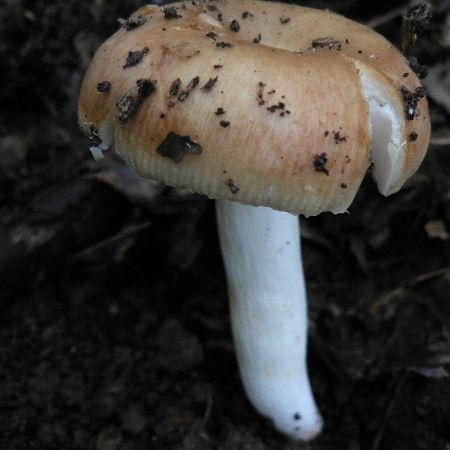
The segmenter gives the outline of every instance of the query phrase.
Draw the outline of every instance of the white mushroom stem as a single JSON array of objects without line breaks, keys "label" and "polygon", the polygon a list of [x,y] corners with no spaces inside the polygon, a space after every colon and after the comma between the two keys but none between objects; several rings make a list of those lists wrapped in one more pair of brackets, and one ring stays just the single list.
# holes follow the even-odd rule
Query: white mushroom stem
[{"label": "white mushroom stem", "polygon": [[216,204],[220,240],[228,284],[232,328],[241,377],[248,396],[255,407],[261,414],[273,420],[277,429],[294,439],[310,440],[322,430],[322,420],[312,395],[306,366],[307,328],[307,306],[300,246],[299,221],[297,217],[285,212],[275,211],[266,207],[254,207],[220,199]]}]

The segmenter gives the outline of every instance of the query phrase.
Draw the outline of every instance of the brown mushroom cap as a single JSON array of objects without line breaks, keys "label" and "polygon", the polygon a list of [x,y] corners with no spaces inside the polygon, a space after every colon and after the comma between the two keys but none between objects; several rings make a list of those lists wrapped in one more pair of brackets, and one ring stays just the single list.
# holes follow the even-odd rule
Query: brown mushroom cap
[{"label": "brown mushroom cap", "polygon": [[[253,205],[262,205],[299,214],[314,215],[323,211],[344,212],[350,205],[370,164],[371,129],[368,104],[372,106],[364,80],[369,79],[378,99],[387,96],[397,139],[404,142],[398,145],[395,162],[387,164],[390,175],[378,184],[383,194],[394,193],[417,168],[424,156],[429,137],[429,123],[426,99],[420,99],[421,116],[406,121],[401,86],[414,93],[419,83],[404,59],[385,39],[365,27],[331,13],[293,6],[259,1],[224,0],[210,3],[203,12],[189,2],[171,5],[181,17],[168,19],[159,9],[149,6],[138,10],[132,17],[143,16],[147,22],[131,30],[121,29],[101,46],[91,64],[82,85],[79,108],[79,121],[86,133],[94,132],[105,145],[115,144],[116,149],[141,175],[158,180],[172,186],[183,186],[214,199],[230,199]],[[98,83],[109,81],[108,92],[98,91]],[[412,143],[406,138],[414,129],[418,138]],[[252,43],[260,33],[260,44]],[[234,19],[240,26],[229,26]]]}]

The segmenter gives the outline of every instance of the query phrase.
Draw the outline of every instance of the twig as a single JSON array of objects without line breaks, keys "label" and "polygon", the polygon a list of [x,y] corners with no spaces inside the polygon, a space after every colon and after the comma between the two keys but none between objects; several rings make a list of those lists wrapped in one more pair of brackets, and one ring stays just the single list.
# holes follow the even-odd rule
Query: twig
[{"label": "twig", "polygon": [[375,28],[396,18],[401,16],[406,9],[412,7],[417,6],[420,2],[420,0],[411,0],[411,1],[386,13],[369,20],[366,24],[369,28]]},{"label": "twig", "polygon": [[450,274],[450,266],[448,266],[440,269],[422,274],[418,276],[406,283],[407,288],[408,287],[413,287],[421,283],[442,276],[440,275],[445,275]]},{"label": "twig", "polygon": [[426,0],[414,7],[409,8],[402,13],[402,23],[401,30],[402,40],[401,49],[404,54],[409,47],[415,44],[418,38],[423,31],[426,25],[428,24],[432,17],[432,13],[430,0]]},{"label": "twig", "polygon": [[71,259],[75,261],[84,257],[98,250],[111,244],[119,241],[125,238],[137,233],[146,228],[152,224],[151,220],[143,223],[126,227],[116,234],[109,237],[91,246],[86,247],[73,255]]},{"label": "twig", "polygon": [[439,146],[445,146],[450,144],[450,136],[446,136],[448,137],[437,137],[433,138],[433,136],[430,140],[430,144],[432,145]]},{"label": "twig", "polygon": [[41,94],[42,101],[50,115],[53,118],[57,117],[59,113],[56,106],[48,96],[44,94]]},{"label": "twig", "polygon": [[310,344],[314,351],[318,356],[324,366],[335,375],[335,377],[339,380],[341,384],[347,383],[349,382],[348,377],[344,371],[335,363],[330,355],[330,352],[327,350],[327,346],[323,342],[317,335],[312,335],[314,336],[310,336]]},{"label": "twig", "polygon": [[205,427],[210,417],[212,409],[212,402],[213,404],[211,392],[208,392],[207,402],[205,412],[202,419],[202,426]]},{"label": "twig", "polygon": [[402,388],[407,378],[409,373],[405,372],[396,385],[393,394],[386,411],[384,416],[380,427],[373,443],[370,450],[378,450],[380,444],[383,437],[387,422],[393,411],[395,407],[400,394]]}]

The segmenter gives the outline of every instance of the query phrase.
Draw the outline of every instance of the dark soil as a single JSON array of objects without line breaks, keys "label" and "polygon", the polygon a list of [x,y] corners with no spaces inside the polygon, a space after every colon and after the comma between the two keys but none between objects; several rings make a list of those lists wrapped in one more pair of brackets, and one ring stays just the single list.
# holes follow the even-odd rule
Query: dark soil
[{"label": "dark soil", "polygon": [[[326,423],[322,436],[309,444],[292,444],[280,437],[250,406],[240,384],[229,327],[225,279],[218,245],[213,204],[206,199],[140,179],[113,157],[97,164],[87,151],[90,142],[77,129],[76,110],[79,82],[96,47],[119,26],[117,18],[126,18],[143,0],[0,0],[1,109],[0,114],[0,389],[0,450],[11,450],[270,449],[406,449],[449,450],[450,444],[450,114],[441,98],[430,100],[433,125],[432,143],[424,165],[399,193],[387,199],[378,195],[371,179],[366,180],[348,215],[324,215],[303,221],[303,246],[310,306],[309,366],[314,392]],[[408,52],[430,68],[449,60],[449,43],[442,37],[450,9],[448,1],[435,0],[433,18]],[[398,7],[401,2],[322,1],[313,5],[330,8],[363,22],[371,21]],[[380,24],[377,29],[400,46],[401,19],[397,17]]]}]

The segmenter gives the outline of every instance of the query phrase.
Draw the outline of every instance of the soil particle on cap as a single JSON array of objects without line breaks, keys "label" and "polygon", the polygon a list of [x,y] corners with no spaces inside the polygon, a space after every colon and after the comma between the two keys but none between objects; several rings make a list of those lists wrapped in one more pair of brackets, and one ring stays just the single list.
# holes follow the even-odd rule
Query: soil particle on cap
[{"label": "soil particle on cap", "polygon": [[246,11],[244,12],[243,12],[241,17],[245,20],[246,19],[249,17],[254,17],[254,14],[250,13],[252,12]]},{"label": "soil particle on cap", "polygon": [[341,183],[340,186],[342,189],[347,189],[348,187],[349,186],[345,183]]},{"label": "soil particle on cap", "polygon": [[324,133],[324,135],[326,138],[329,134],[329,132],[327,129]]},{"label": "soil particle on cap", "polygon": [[188,97],[190,92],[187,90],[183,91],[182,91],[178,97],[178,101],[181,102],[185,101]]},{"label": "soil particle on cap", "polygon": [[239,193],[240,189],[239,187],[235,185],[232,179],[231,178],[227,180],[225,184],[227,185],[230,190],[230,191],[233,195]]},{"label": "soil particle on cap", "polygon": [[324,48],[329,47],[327,48],[332,49],[341,50],[342,46],[341,42],[333,37],[328,36],[326,37],[318,38],[313,40],[311,44],[311,48],[313,49],[320,48]]},{"label": "soil particle on cap", "polygon": [[199,84],[200,80],[199,76],[195,76],[188,84],[187,88],[189,91],[193,89]]},{"label": "soil particle on cap", "polygon": [[225,42],[217,42],[216,45],[216,47],[224,49],[225,48],[232,48],[233,46],[233,44]]},{"label": "soil particle on cap", "polygon": [[138,89],[138,96],[143,100],[156,90],[156,84],[157,84],[156,80],[146,79],[140,79],[136,81],[136,82]]},{"label": "soil particle on cap", "polygon": [[416,141],[418,138],[418,134],[414,131],[410,133],[409,137],[409,141],[412,142]]},{"label": "soil particle on cap", "polygon": [[414,92],[411,91],[402,85],[401,90],[405,107],[406,118],[409,120],[412,120],[416,117],[420,116],[420,111],[417,107],[419,100],[425,96],[425,90],[421,87],[416,88]]},{"label": "soil particle on cap", "polygon": [[139,15],[139,16],[127,19],[127,20],[122,19],[118,19],[119,22],[121,26],[122,27],[127,31],[129,31],[137,28],[143,25],[147,22],[147,18],[141,15]]},{"label": "soil particle on cap", "polygon": [[214,87],[218,80],[218,76],[214,77],[216,78],[210,78],[208,81],[201,89],[207,92],[210,92]]},{"label": "soil particle on cap", "polygon": [[199,84],[200,80],[199,76],[196,76],[189,82],[186,89],[182,91],[178,97],[178,101],[181,102],[185,101],[189,96],[191,91]]},{"label": "soil particle on cap", "polygon": [[127,121],[137,112],[139,103],[137,98],[132,95],[127,94],[122,96],[117,102],[116,105],[119,111],[119,123],[121,127],[124,127]]},{"label": "soil particle on cap", "polygon": [[99,137],[98,130],[94,125],[91,125],[89,129],[90,133],[89,134],[89,139],[94,146],[98,146],[102,144],[102,139]]},{"label": "soil particle on cap", "polygon": [[217,6],[213,5],[208,5],[207,8],[209,11],[215,12],[213,11],[218,11],[218,10]]},{"label": "soil particle on cap", "polygon": [[200,50],[190,42],[180,42],[182,43],[168,44],[162,46],[164,52],[169,52],[174,54],[177,56],[185,58],[191,58],[200,54]]},{"label": "soil particle on cap", "polygon": [[337,132],[333,132],[333,136],[335,141],[335,144],[339,144],[343,142],[346,142],[347,138],[346,136],[342,136],[338,130]]},{"label": "soil particle on cap", "polygon": [[180,86],[181,86],[181,81],[178,77],[177,79],[173,81],[169,90],[169,94],[172,96],[176,96],[178,94]]},{"label": "soil particle on cap", "polygon": [[408,60],[409,64],[411,68],[415,73],[419,79],[423,79],[427,77],[428,75],[428,69],[424,66],[419,64],[419,63],[416,57],[409,57]]},{"label": "soil particle on cap", "polygon": [[111,82],[107,81],[103,81],[103,82],[98,83],[96,88],[98,92],[105,93],[109,91],[110,91],[112,85]]},{"label": "soil particle on cap", "polygon": [[167,20],[173,19],[177,19],[182,17],[182,16],[178,14],[177,9],[174,7],[166,7],[161,10],[164,15],[165,19],[169,19]]},{"label": "soil particle on cap", "polygon": [[230,122],[229,121],[221,120],[220,123],[221,127],[226,128],[228,128],[230,126]]},{"label": "soil particle on cap", "polygon": [[262,38],[262,36],[260,32],[257,37],[253,39],[253,43],[258,44],[261,42]]},{"label": "soil particle on cap", "polygon": [[177,163],[180,163],[187,154],[190,153],[194,155],[200,155],[203,149],[201,145],[191,140],[190,136],[182,136],[177,134],[173,132],[169,132],[166,137],[159,145],[156,150],[161,156],[166,157],[171,159]]},{"label": "soil particle on cap", "polygon": [[223,68],[223,65],[222,65],[217,64],[213,66],[214,68],[215,69],[219,69]]},{"label": "soil particle on cap", "polygon": [[238,21],[236,20],[232,20],[230,24],[230,29],[234,32],[236,33],[240,31],[240,25]]},{"label": "soil particle on cap", "polygon": [[404,78],[407,78],[409,75],[408,71],[407,73],[406,71],[403,75]]},{"label": "soil particle on cap", "polygon": [[136,65],[141,62],[145,55],[149,53],[149,49],[148,47],[144,47],[141,51],[129,51],[126,61],[125,66],[124,64],[123,68],[128,68]]},{"label": "soil particle on cap", "polygon": [[326,165],[328,161],[327,154],[324,152],[322,153],[314,155],[313,166],[316,172],[320,172],[324,173],[328,176],[329,175],[329,171],[326,167]]},{"label": "soil particle on cap", "polygon": [[284,25],[289,23],[291,19],[289,18],[291,17],[287,17],[283,16],[281,17],[280,18],[280,23]]},{"label": "soil particle on cap", "polygon": [[145,79],[140,79],[136,81],[137,89],[137,95],[131,94],[125,94],[117,101],[116,105],[119,111],[119,123],[121,127],[124,127],[129,119],[135,115],[145,98],[146,98],[156,90],[156,86],[157,82],[155,80]]},{"label": "soil particle on cap", "polygon": [[264,95],[264,91],[266,84],[262,82],[259,82],[258,85],[257,97],[258,105],[260,105],[260,106],[265,104]]},{"label": "soil particle on cap", "polygon": [[401,30],[402,38],[401,49],[404,54],[408,48],[416,43],[418,37],[423,31],[432,18],[432,12],[431,3],[428,1],[422,1],[419,5],[408,8],[402,13],[402,23]]},{"label": "soil particle on cap", "polygon": [[223,14],[221,13],[219,13],[217,19],[219,22],[223,22]]},{"label": "soil particle on cap", "polygon": [[226,111],[221,107],[220,107],[215,111],[215,115],[222,115],[226,113]]},{"label": "soil particle on cap", "polygon": [[[269,107],[266,109],[272,113],[276,113],[274,112],[281,110],[279,111],[284,112],[285,108],[285,103],[281,102],[277,103],[279,104],[275,104]],[[281,113],[280,114],[281,116]],[[283,115],[284,117],[284,114]]]},{"label": "soil particle on cap", "polygon": [[210,31],[212,32],[209,32],[205,35],[209,38],[212,38],[210,39],[216,40],[216,38],[218,35],[217,33]]},{"label": "soil particle on cap", "polygon": [[169,108],[173,108],[175,106],[175,102],[171,100],[169,100],[167,104]]}]

